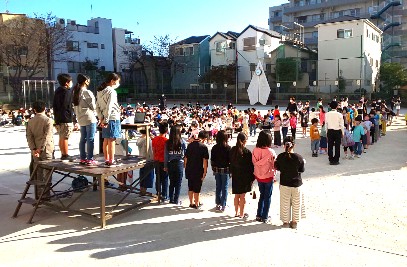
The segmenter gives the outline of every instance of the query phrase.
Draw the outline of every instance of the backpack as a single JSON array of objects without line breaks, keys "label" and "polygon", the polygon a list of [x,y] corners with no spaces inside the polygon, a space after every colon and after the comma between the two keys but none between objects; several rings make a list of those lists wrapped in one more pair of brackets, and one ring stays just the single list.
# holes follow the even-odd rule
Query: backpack
[{"label": "backpack", "polygon": [[85,176],[81,175],[77,176],[79,177],[74,178],[71,185],[74,192],[80,192],[88,186],[89,182]]},{"label": "backpack", "polygon": [[355,143],[353,139],[353,138],[352,134],[348,131],[345,131],[344,135],[342,139],[342,145],[345,147],[349,147],[354,145]]}]

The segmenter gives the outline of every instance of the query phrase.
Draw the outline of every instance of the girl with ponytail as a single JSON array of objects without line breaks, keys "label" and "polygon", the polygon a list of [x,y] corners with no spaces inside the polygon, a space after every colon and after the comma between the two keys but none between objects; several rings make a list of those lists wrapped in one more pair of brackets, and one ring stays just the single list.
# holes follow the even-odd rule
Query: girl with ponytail
[{"label": "girl with ponytail", "polygon": [[80,164],[85,165],[95,165],[96,161],[93,159],[94,143],[94,138],[96,131],[96,125],[97,121],[96,116],[96,107],[95,98],[92,92],[86,88],[90,85],[90,80],[89,76],[82,74],[78,74],[77,78],[77,82],[73,89],[73,98],[74,112],[76,116],[80,129],[81,136],[79,144],[80,158]]},{"label": "girl with ponytail", "polygon": [[253,172],[254,168],[253,164],[251,160],[253,154],[245,146],[248,139],[246,133],[240,132],[237,137],[236,146],[232,147],[230,151],[230,174],[232,177],[232,193],[235,194],[234,202],[235,212],[235,217],[248,218],[248,214],[244,212],[246,202],[245,197],[246,193],[251,191],[252,184],[254,180]]},{"label": "girl with ponytail", "polygon": [[301,213],[301,218],[305,218],[305,214],[302,190],[300,189],[302,182],[301,174],[304,170],[305,161],[302,156],[294,152],[295,143],[293,137],[289,136],[284,139],[285,152],[278,155],[275,164],[275,168],[280,171],[280,218],[283,223],[283,227],[289,227],[296,229]]}]

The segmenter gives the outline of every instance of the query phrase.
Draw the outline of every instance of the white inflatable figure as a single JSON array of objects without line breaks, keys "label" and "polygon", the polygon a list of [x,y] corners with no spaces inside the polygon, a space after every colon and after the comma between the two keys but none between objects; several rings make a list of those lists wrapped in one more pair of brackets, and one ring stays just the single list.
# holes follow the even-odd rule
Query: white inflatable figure
[{"label": "white inflatable figure", "polygon": [[251,106],[259,102],[263,105],[266,105],[267,103],[268,98],[271,91],[265,74],[262,65],[260,61],[259,61],[254,74],[250,83],[248,90],[247,90]]}]

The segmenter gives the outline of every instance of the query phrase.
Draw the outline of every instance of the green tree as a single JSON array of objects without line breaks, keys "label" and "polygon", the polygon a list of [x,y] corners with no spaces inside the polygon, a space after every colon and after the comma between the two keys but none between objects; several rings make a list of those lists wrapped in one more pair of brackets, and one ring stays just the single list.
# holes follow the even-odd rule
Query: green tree
[{"label": "green tree", "polygon": [[220,88],[223,88],[223,84],[235,84],[236,82],[236,65],[235,63],[225,66],[212,66],[210,70],[203,75],[200,79],[201,84],[202,83],[215,83],[220,85]]},{"label": "green tree", "polygon": [[275,70],[276,76],[276,81],[282,83],[283,86],[290,86],[294,80],[295,81],[301,80],[302,76],[301,69],[299,62],[300,58],[278,58],[276,61],[276,66]]},{"label": "green tree", "polygon": [[399,63],[383,63],[380,68],[380,74],[381,88],[380,93],[383,95],[387,96],[391,96],[396,86],[401,86],[407,84],[407,70]]}]

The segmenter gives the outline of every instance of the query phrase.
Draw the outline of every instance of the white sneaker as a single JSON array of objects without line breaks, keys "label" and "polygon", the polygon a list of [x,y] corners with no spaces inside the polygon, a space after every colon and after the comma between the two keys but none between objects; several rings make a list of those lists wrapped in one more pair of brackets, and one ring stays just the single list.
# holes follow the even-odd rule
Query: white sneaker
[{"label": "white sneaker", "polygon": [[346,153],[345,156],[344,155],[343,159],[347,159],[348,157],[348,155]]},{"label": "white sneaker", "polygon": [[361,158],[361,155],[357,155],[357,158]]}]

